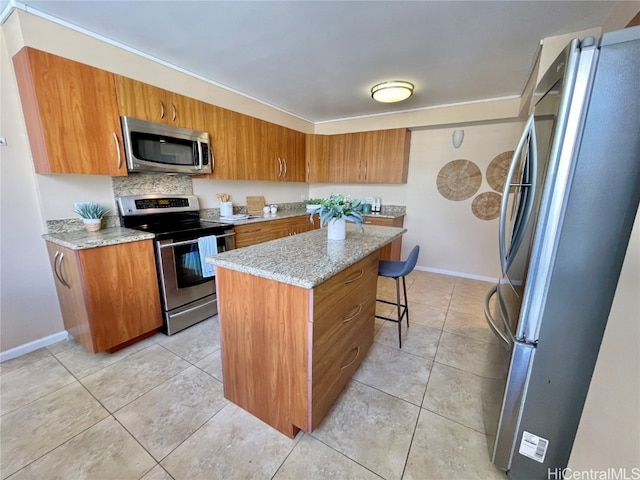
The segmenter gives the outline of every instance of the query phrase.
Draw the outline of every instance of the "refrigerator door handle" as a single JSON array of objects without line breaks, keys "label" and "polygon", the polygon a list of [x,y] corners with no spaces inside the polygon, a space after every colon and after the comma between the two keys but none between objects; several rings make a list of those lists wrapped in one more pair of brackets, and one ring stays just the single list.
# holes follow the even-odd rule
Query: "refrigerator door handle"
[{"label": "refrigerator door handle", "polygon": [[526,124],[522,135],[514,152],[513,158],[506,178],[501,205],[499,221],[499,251],[502,276],[506,276],[506,262],[507,258],[505,237],[508,200],[509,191],[511,187],[512,180],[519,162],[519,158],[529,135],[534,121],[534,115],[531,115]]},{"label": "refrigerator door handle", "polygon": [[510,337],[506,336],[497,326],[491,314],[489,304],[491,299],[497,292],[497,285],[490,289],[487,293],[485,297],[484,304],[484,311],[485,317],[489,326],[493,332],[504,344],[502,345],[507,351],[511,350],[513,345]]}]

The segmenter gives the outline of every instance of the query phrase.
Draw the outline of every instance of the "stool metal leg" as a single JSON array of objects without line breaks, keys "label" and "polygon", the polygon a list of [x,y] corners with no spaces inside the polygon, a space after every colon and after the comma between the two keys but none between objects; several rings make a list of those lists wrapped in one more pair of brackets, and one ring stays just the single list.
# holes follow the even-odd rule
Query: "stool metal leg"
[{"label": "stool metal leg", "polygon": [[405,309],[407,320],[407,329],[409,326],[409,310],[406,286],[405,276],[402,277],[404,295],[404,299]]},{"label": "stool metal leg", "polygon": [[[395,280],[396,282],[397,305],[398,323],[399,346],[400,349],[402,347],[401,334],[401,322],[402,318],[401,314],[400,291],[400,285],[399,281],[401,280],[397,276]],[[406,299],[406,295],[405,293],[405,297]]]}]

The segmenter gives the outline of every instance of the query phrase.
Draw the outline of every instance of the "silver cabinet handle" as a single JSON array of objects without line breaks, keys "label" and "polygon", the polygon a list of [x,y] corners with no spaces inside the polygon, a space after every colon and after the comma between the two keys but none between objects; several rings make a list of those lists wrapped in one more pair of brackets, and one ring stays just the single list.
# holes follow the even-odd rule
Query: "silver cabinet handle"
[{"label": "silver cabinet handle", "polygon": [[65,287],[70,288],[70,286],[63,277],[61,267],[64,256],[63,252],[56,251],[54,259],[54,270],[55,274],[58,279]]},{"label": "silver cabinet handle", "polygon": [[172,110],[172,121],[175,121],[177,116],[177,114],[176,109],[174,104],[172,102],[171,106]]},{"label": "silver cabinet handle", "polygon": [[353,314],[343,319],[342,323],[345,324],[349,322],[356,317],[361,313],[363,307],[362,303],[360,303],[355,307],[357,308],[350,310],[352,311],[356,310]]},{"label": "silver cabinet handle", "polygon": [[510,350],[512,345],[510,339],[500,331],[500,330],[496,325],[494,320],[491,314],[489,305],[491,297],[497,293],[497,285],[490,289],[487,293],[485,297],[484,304],[484,313],[488,324],[495,335],[504,342],[503,346],[506,350]]},{"label": "silver cabinet handle", "polygon": [[161,110],[160,114],[160,118],[163,119],[165,115],[165,108],[164,104],[161,99],[159,102],[160,102]]},{"label": "silver cabinet handle", "polygon": [[117,154],[117,169],[120,169],[122,165],[121,151],[120,150],[119,141],[116,131],[112,132],[112,133]]},{"label": "silver cabinet handle", "polygon": [[278,157],[279,170],[278,177],[280,177],[282,176],[283,168],[282,161],[280,157]]},{"label": "silver cabinet handle", "polygon": [[359,355],[360,351],[360,347],[358,346],[356,350],[356,353],[354,358],[349,362],[343,366],[342,365],[341,370],[345,370],[346,369],[354,363],[357,359]]},{"label": "silver cabinet handle", "polygon": [[356,281],[361,278],[364,274],[364,270],[362,268],[355,277],[349,279],[344,282],[345,285],[352,283]]},{"label": "silver cabinet handle", "polygon": [[283,177],[286,177],[287,173],[287,160],[283,158],[282,160],[284,165],[284,170]]}]

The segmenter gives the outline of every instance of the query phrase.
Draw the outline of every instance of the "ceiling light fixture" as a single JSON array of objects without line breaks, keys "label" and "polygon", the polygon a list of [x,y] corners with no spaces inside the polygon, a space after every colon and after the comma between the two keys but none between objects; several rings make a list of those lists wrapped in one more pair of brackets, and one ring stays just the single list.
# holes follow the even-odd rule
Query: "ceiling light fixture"
[{"label": "ceiling light fixture", "polygon": [[371,89],[371,95],[373,99],[380,102],[389,103],[402,101],[408,98],[412,95],[414,87],[412,83],[404,81],[387,81],[374,85]]}]

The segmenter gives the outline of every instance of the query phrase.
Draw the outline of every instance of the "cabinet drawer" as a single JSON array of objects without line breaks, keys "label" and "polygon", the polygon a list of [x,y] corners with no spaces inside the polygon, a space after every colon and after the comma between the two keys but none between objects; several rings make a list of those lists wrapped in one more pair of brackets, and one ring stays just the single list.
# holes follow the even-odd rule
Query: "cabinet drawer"
[{"label": "cabinet drawer", "polygon": [[348,296],[354,295],[354,292],[361,284],[370,282],[372,277],[377,278],[378,264],[378,252],[375,252],[362,260],[344,270],[320,285],[314,288],[314,319],[322,317],[328,309],[333,309],[340,300]]},{"label": "cabinet drawer", "polygon": [[249,225],[237,226],[234,228],[235,234],[235,244],[236,248],[239,248],[264,242],[272,239],[271,229],[269,224],[265,222],[264,223]]},{"label": "cabinet drawer", "polygon": [[311,429],[316,428],[333,404],[366,355],[373,342],[374,334],[374,322],[372,318],[368,321],[364,321],[356,331],[323,355],[319,355],[314,349],[313,358],[312,381],[312,408]]},{"label": "cabinet drawer", "polygon": [[370,275],[363,281],[358,283],[356,288],[338,302],[326,302],[314,312],[313,333],[313,349],[323,355],[327,349],[338,342],[360,324],[362,319],[372,321],[375,313],[375,298],[377,282],[377,276]]}]

